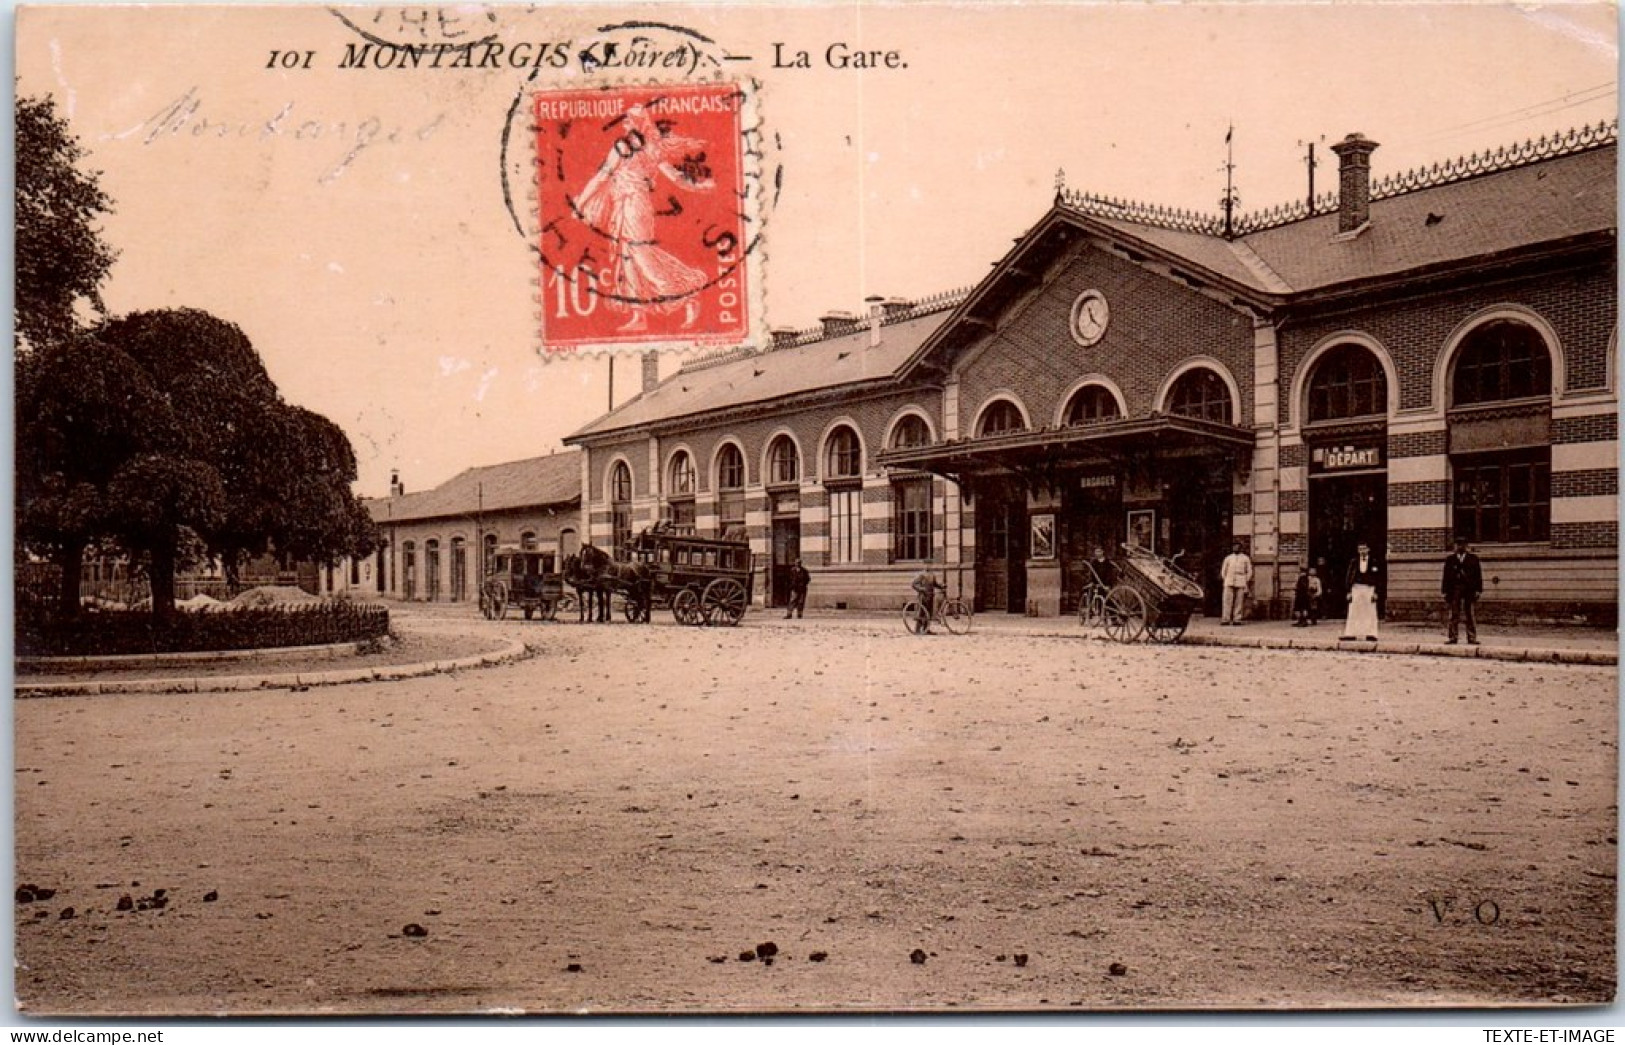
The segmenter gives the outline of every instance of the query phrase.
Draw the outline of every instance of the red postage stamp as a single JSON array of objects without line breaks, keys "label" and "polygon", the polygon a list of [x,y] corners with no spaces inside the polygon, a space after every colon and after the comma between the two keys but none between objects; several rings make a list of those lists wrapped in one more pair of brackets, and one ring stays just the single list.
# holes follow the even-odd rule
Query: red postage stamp
[{"label": "red postage stamp", "polygon": [[746,341],[751,331],[751,269],[746,261],[758,244],[751,222],[743,90],[733,83],[539,91],[532,100],[536,143],[541,342],[545,352],[559,355],[583,348],[728,346]]}]

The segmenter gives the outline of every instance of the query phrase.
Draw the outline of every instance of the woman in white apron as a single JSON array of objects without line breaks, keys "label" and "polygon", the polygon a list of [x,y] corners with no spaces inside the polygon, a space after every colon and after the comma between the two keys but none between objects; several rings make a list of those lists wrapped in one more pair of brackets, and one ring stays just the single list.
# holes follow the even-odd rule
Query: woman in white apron
[{"label": "woman in white apron", "polygon": [[1359,640],[1378,641],[1377,598],[1382,579],[1379,566],[1371,554],[1369,545],[1360,543],[1356,556],[1350,563],[1347,574],[1348,608],[1347,620],[1341,641]]}]

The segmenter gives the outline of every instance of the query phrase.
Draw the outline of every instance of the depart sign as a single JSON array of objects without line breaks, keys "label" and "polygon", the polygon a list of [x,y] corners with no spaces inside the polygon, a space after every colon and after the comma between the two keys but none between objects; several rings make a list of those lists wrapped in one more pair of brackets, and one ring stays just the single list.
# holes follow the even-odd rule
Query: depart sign
[{"label": "depart sign", "polygon": [[1314,451],[1313,459],[1323,471],[1338,471],[1382,467],[1381,447],[1375,445],[1362,447],[1351,446],[1318,448]]}]

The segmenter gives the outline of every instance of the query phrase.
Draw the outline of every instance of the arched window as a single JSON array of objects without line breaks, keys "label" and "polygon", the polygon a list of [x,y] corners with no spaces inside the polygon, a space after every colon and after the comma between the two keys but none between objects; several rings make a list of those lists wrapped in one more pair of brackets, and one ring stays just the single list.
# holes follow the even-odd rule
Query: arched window
[{"label": "arched window", "polygon": [[617,558],[623,558],[630,543],[632,524],[632,475],[626,462],[618,461],[612,470],[610,483],[612,526],[611,540],[613,552]]},{"label": "arched window", "polygon": [[672,456],[667,469],[668,492],[666,518],[669,524],[686,532],[692,532],[695,524],[696,513],[694,496],[696,489],[696,469],[691,455],[686,450],[679,450]]},{"label": "arched window", "polygon": [[722,534],[727,535],[730,531],[743,529],[745,522],[745,494],[746,473],[743,454],[736,444],[727,443],[722,445],[717,454],[717,478],[719,526]]},{"label": "arched window", "polygon": [[616,463],[611,475],[611,503],[630,503],[632,499],[632,476],[629,468],[624,461]]},{"label": "arched window", "polygon": [[908,414],[901,418],[894,427],[890,444],[891,448],[903,448],[924,446],[932,442],[929,427],[925,419],[916,414]]},{"label": "arched window", "polygon": [[467,596],[467,567],[465,539],[459,536],[451,539],[450,546],[450,597],[452,601],[464,601]]},{"label": "arched window", "polygon": [[[1551,539],[1551,418],[1552,360],[1546,342],[1532,326],[1512,318],[1485,323],[1464,337],[1455,361],[1452,385],[1452,408],[1448,416],[1454,535],[1485,543],[1543,542]],[[1481,408],[1500,403],[1488,414]]]},{"label": "arched window", "polygon": [[978,429],[978,436],[989,436],[1025,430],[1026,425],[1020,410],[1014,403],[1008,400],[998,400],[987,407],[982,416]]},{"label": "arched window", "polygon": [[403,599],[410,601],[416,598],[416,579],[417,575],[416,546],[415,542],[410,540],[403,543],[401,555],[402,595]]},{"label": "arched window", "polygon": [[1169,395],[1168,409],[1171,414],[1228,424],[1232,422],[1232,405],[1228,387],[1220,376],[1212,370],[1204,367],[1188,371],[1177,380]]},{"label": "arched window", "polygon": [[1344,344],[1331,349],[1316,364],[1310,380],[1307,422],[1317,422],[1387,414],[1387,389],[1385,372],[1373,352],[1359,344]]},{"label": "arched window", "polygon": [[1121,415],[1116,398],[1107,387],[1100,385],[1087,385],[1077,391],[1068,402],[1064,422],[1070,426],[1095,424],[1119,419]]},{"label": "arched window", "polygon": [[787,435],[781,434],[772,441],[769,450],[769,484],[792,483],[799,481],[799,455],[794,441]]},{"label": "arched window", "polygon": [[1550,395],[1552,387],[1551,358],[1544,340],[1533,327],[1515,320],[1496,320],[1473,330],[1463,341],[1455,364],[1452,405],[1461,406]]},{"label": "arched window", "polygon": [[722,491],[743,489],[746,482],[746,473],[743,455],[736,445],[729,443],[723,445],[718,453],[717,462],[718,490]]},{"label": "arched window", "polygon": [[843,425],[833,430],[826,443],[824,477],[826,484],[835,484],[828,491],[830,517],[828,562],[836,564],[862,562],[861,476],[862,472],[861,447],[857,434],[852,428]]},{"label": "arched window", "polygon": [[535,551],[537,543],[537,536],[535,532],[531,530],[524,530],[521,536],[521,549],[525,551]]},{"label": "arched window", "polygon": [[695,493],[696,481],[696,469],[692,458],[687,451],[679,450],[672,456],[668,470],[668,483],[669,497],[691,496]]},{"label": "arched window", "polygon": [[829,436],[826,447],[824,475],[825,480],[861,477],[861,446],[857,433],[851,428],[844,425],[835,429]]},{"label": "arched window", "polygon": [[440,544],[438,539],[428,539],[425,544],[425,563],[424,567],[426,590],[426,596],[429,601],[438,601],[441,593],[440,582]]},{"label": "arched window", "polygon": [[560,561],[579,551],[579,543],[577,531],[573,528],[564,528],[559,535],[559,557]]}]

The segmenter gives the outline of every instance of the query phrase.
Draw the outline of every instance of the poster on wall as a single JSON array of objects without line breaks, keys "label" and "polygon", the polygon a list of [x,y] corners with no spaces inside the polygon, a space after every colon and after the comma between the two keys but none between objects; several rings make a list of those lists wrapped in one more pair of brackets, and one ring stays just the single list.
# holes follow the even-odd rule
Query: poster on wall
[{"label": "poster on wall", "polygon": [[1051,514],[1038,514],[1031,518],[1031,558],[1037,560],[1053,560],[1055,556],[1055,516]]},{"label": "poster on wall", "polygon": [[1148,551],[1155,551],[1156,515],[1154,510],[1130,510],[1127,515],[1127,544]]}]

